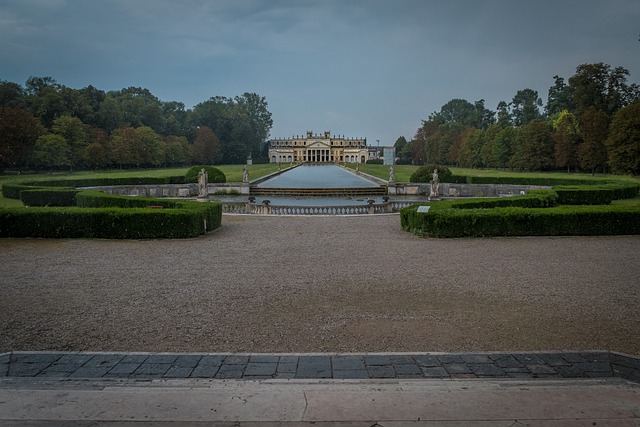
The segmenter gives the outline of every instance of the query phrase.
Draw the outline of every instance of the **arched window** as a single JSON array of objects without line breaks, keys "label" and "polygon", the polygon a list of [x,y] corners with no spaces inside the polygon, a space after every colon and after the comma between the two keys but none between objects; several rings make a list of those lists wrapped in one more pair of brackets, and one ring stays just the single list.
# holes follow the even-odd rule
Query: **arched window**
[{"label": "arched window", "polygon": [[271,158],[271,163],[276,163],[276,157],[274,154]]}]

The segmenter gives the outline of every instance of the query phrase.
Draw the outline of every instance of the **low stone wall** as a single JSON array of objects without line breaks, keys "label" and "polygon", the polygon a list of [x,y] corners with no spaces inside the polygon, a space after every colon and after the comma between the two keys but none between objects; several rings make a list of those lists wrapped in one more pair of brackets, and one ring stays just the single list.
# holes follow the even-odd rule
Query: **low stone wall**
[{"label": "low stone wall", "polygon": [[[491,197],[510,196],[524,194],[531,190],[546,189],[550,189],[550,186],[517,185],[499,184],[465,184],[441,183],[439,187],[440,196],[445,197]],[[404,183],[402,184],[389,184],[388,191],[389,195],[430,195],[430,183]]]},{"label": "low stone wall", "polygon": [[[100,190],[112,195],[135,196],[160,197],[198,197],[198,184],[194,183],[188,184],[174,184],[152,185],[129,185],[107,186],[85,187],[88,188]],[[233,194],[249,195],[249,184],[235,183],[227,183],[223,184],[210,184],[207,186],[209,195],[223,194],[235,195]]]}]

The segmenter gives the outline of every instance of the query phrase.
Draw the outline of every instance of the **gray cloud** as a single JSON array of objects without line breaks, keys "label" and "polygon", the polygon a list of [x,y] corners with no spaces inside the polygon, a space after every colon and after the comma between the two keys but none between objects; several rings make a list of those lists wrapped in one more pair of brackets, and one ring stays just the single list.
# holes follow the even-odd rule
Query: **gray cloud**
[{"label": "gray cloud", "polygon": [[285,136],[310,130],[362,136],[391,145],[401,134],[410,139],[422,120],[452,98],[485,99],[487,107],[494,109],[500,100],[510,100],[518,89],[536,89],[544,99],[556,73],[568,78],[580,63],[603,62],[631,70],[631,80],[637,82],[640,71],[640,10],[636,0],[612,0],[607,2],[495,0],[475,1],[387,0],[331,0],[320,2],[308,0],[175,1],[163,0],[4,0],[0,5],[0,78],[22,83],[31,75],[47,75],[73,88],[92,84],[107,91],[135,85],[148,88],[161,99],[182,101],[189,107],[214,95],[234,96],[252,90],[266,97],[274,116],[273,136]]}]

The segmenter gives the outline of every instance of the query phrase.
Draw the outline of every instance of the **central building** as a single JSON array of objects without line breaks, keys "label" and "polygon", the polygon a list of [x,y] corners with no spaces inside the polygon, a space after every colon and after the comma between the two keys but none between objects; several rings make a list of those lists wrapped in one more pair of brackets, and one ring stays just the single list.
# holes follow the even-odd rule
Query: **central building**
[{"label": "central building", "polygon": [[304,135],[299,135],[289,138],[276,138],[269,141],[269,158],[271,163],[365,163],[368,159],[368,151],[365,138],[346,138],[342,136],[331,136],[329,131],[325,131],[323,135],[316,135],[309,131]]}]

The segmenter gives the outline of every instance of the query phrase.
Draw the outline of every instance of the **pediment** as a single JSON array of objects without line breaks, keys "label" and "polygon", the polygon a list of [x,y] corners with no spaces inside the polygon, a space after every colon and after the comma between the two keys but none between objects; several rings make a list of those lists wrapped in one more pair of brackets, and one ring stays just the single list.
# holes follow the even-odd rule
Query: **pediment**
[{"label": "pediment", "polygon": [[327,143],[319,141],[313,141],[307,144],[307,148],[320,149],[326,149],[330,148],[330,145]]}]

